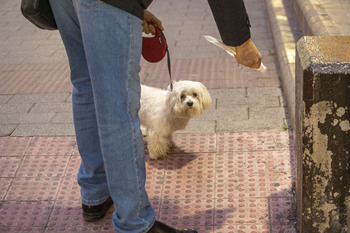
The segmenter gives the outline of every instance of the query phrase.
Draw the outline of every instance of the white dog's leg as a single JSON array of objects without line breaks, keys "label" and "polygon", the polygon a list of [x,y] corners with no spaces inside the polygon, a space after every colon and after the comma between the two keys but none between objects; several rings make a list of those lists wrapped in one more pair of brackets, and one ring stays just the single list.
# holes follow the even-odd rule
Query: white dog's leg
[{"label": "white dog's leg", "polygon": [[148,142],[148,149],[150,157],[150,158],[155,159],[159,159],[163,158],[167,156],[172,145],[172,141],[171,140],[170,141],[168,136],[164,136],[155,134],[151,135],[148,135],[147,144]]},{"label": "white dog's leg", "polygon": [[169,148],[174,148],[175,146],[175,144],[174,144],[172,135],[168,135],[167,137],[169,142]]}]

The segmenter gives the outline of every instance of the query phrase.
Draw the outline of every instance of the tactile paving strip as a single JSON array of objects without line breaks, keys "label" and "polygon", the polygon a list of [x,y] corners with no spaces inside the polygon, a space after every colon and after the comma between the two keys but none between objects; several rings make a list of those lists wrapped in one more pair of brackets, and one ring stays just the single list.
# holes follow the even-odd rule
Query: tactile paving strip
[{"label": "tactile paving strip", "polygon": [[175,145],[171,153],[176,154],[192,153],[197,152],[215,152],[216,150],[216,135],[214,134],[185,134],[175,133],[173,136],[173,141]]},{"label": "tactile paving strip", "polygon": [[[289,164],[288,151],[254,151],[252,152],[227,152],[217,154],[216,170],[216,190],[215,188],[216,197],[220,198],[229,197],[258,197],[279,196],[292,196],[292,180],[291,170],[294,168]],[[273,163],[272,165],[266,162],[268,157],[273,160],[275,156],[285,157],[284,161],[282,162],[283,166],[278,166]]]},{"label": "tactile paving strip", "polygon": [[80,186],[78,185],[77,178],[78,170],[80,165],[81,159],[79,156],[71,156],[67,166],[67,168],[58,192],[57,200],[64,201],[82,200],[81,199],[80,190]]},{"label": "tactile paving strip", "polygon": [[296,221],[296,214],[295,209],[293,205],[293,199],[291,198],[270,198],[269,201],[269,205],[271,220],[271,224],[274,225],[289,225],[295,223],[292,221]]},{"label": "tactile paving strip", "polygon": [[25,154],[28,155],[71,155],[76,144],[75,138],[71,137],[35,137],[30,143],[28,149]]},{"label": "tactile paving strip", "polygon": [[79,156],[71,156],[69,159],[69,160],[65,174],[66,177],[77,177],[78,172],[81,162],[81,157]]},{"label": "tactile paving strip", "polygon": [[22,157],[0,157],[0,177],[14,177],[21,163],[22,159]]},{"label": "tactile paving strip", "polygon": [[229,198],[231,199],[216,199],[215,203],[215,207],[214,224],[219,225],[231,225],[246,224],[267,225],[269,222],[268,198],[241,199],[235,199]]},{"label": "tactile paving strip", "polygon": [[[5,227],[42,227],[46,226],[49,216],[53,206],[53,201],[29,202],[19,202],[9,201],[5,202],[1,205],[0,212],[0,226]],[[21,232],[27,232],[26,230]]]},{"label": "tactile paving strip", "polygon": [[168,159],[167,167],[165,173],[163,192],[163,198],[168,199],[179,199],[210,198],[214,198],[215,180],[215,154],[207,153],[201,153],[194,155],[188,155],[174,156]]},{"label": "tactile paving strip", "polygon": [[55,178],[15,178],[12,183],[8,192],[5,198],[5,201],[13,200],[18,201],[48,201],[55,200],[62,178],[53,177]]},{"label": "tactile paving strip", "polygon": [[55,227],[59,228],[76,226],[84,226],[88,227],[99,226],[99,227],[105,225],[108,221],[108,224],[112,224],[109,217],[113,211],[113,206],[107,213],[105,218],[101,219],[101,221],[97,222],[87,222],[83,220],[82,214],[81,201],[75,200],[70,201],[56,201],[49,220],[48,225],[50,227]]},{"label": "tactile paving strip", "polygon": [[[215,226],[214,233],[269,233],[269,225],[266,225],[248,224],[246,225],[225,225]],[[275,232],[277,233],[279,231],[272,231],[270,232]],[[287,232],[282,232],[285,233]]]},{"label": "tactile paving strip", "polygon": [[218,172],[227,172],[232,174],[243,173],[248,173],[250,174],[255,173],[266,172],[266,165],[265,158],[266,156],[264,152],[256,151],[251,152],[228,152],[218,153],[217,155],[216,168]]},{"label": "tactile paving strip", "polygon": [[217,198],[256,198],[274,196],[292,196],[292,185],[289,177],[283,176],[281,175],[267,176],[263,174],[231,174],[223,172],[217,172],[216,177],[216,181],[215,194]]},{"label": "tactile paving strip", "polygon": [[0,137],[0,156],[23,156],[31,140],[31,138],[27,137]]},{"label": "tactile paving strip", "polygon": [[258,132],[243,132],[227,133],[217,134],[217,145],[218,151],[222,152],[227,151],[245,151],[268,150],[289,150],[295,144],[290,140],[290,136],[288,131],[260,131]]},{"label": "tactile paving strip", "polygon": [[[92,230],[104,232],[115,232],[112,223],[112,216],[115,209],[113,205],[107,212],[104,218],[96,222],[88,222],[84,221],[82,216],[81,201],[77,200],[73,200],[69,201],[56,201],[49,219],[48,224],[48,228],[49,232],[57,232],[60,230],[64,232],[82,232],[80,231],[70,231],[76,229],[76,230],[85,229],[89,232]],[[157,214],[159,207],[159,201],[155,200],[151,201],[152,206]]]},{"label": "tactile paving strip", "polygon": [[76,176],[71,177],[67,176],[68,177],[63,177],[63,179],[58,191],[57,200],[64,201],[66,201],[81,200],[80,187],[78,184]]},{"label": "tactile paving strip", "polygon": [[0,200],[1,202],[4,198],[11,183],[12,179],[13,178],[0,178]]},{"label": "tactile paving strip", "polygon": [[298,232],[296,230],[296,224],[291,224],[293,225],[272,225],[271,227],[271,231],[269,232],[276,232],[281,233],[279,232],[288,233],[294,233]]},{"label": "tactile paving strip", "polygon": [[265,160],[267,171],[271,173],[282,173],[290,175],[295,176],[295,159],[294,150],[290,151],[285,151],[281,150],[283,151],[277,151],[265,152]]},{"label": "tactile paving strip", "polygon": [[17,177],[63,177],[64,174],[66,169],[69,158],[70,157],[64,156],[25,156],[21,165],[17,173]]},{"label": "tactile paving strip", "polygon": [[8,227],[1,227],[0,225],[0,232],[4,233],[7,232],[11,233],[14,232],[19,232],[32,233],[45,232],[45,226],[37,227],[24,226]]},{"label": "tactile paving strip", "polygon": [[148,157],[146,157],[146,183],[145,185],[147,193],[150,199],[161,199],[163,187],[165,171],[164,171],[166,164],[166,160],[155,160],[151,159]]},{"label": "tactile paving strip", "polygon": [[162,200],[161,207],[160,217],[160,221],[172,226],[177,226],[181,227],[188,226],[207,226],[205,225],[211,226],[213,225],[214,203],[214,199],[187,199],[185,200]]},{"label": "tactile paving strip", "polygon": [[71,233],[92,233],[101,232],[101,227],[99,226],[49,226],[45,229],[45,233],[55,233],[59,232],[66,233],[64,232]]}]

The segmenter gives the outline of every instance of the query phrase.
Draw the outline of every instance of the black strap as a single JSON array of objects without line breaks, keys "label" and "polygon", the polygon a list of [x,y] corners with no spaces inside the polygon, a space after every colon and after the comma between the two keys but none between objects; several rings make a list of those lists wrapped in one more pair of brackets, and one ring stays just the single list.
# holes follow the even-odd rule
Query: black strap
[{"label": "black strap", "polygon": [[[167,60],[167,64],[168,70],[170,81],[170,91],[172,91],[173,90],[173,86],[171,74],[171,65],[170,54],[168,48],[168,43],[166,46]],[[163,32],[159,29],[159,30],[162,34],[165,39],[165,40],[167,44],[166,38]],[[152,26],[156,27],[155,25]]]},{"label": "black strap", "polygon": [[168,44],[166,47],[167,57],[167,64],[170,80],[170,91],[174,90],[173,89],[173,86],[171,74],[171,65],[170,56],[168,48]]}]

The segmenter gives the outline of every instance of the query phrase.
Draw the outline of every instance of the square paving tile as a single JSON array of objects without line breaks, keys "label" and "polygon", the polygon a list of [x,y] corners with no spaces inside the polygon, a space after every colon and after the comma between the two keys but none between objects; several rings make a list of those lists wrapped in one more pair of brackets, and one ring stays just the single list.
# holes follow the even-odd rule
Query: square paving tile
[{"label": "square paving tile", "polygon": [[[92,233],[101,232],[101,227],[99,226],[49,226],[45,228],[45,233],[52,233],[63,232],[85,233]],[[112,228],[114,231],[113,227],[112,225]]]},{"label": "square paving tile", "polygon": [[0,178],[0,201],[2,201],[4,199],[7,192],[10,186],[13,179],[11,178]]},{"label": "square paving tile", "polygon": [[289,198],[270,198],[269,200],[269,204],[271,223],[273,225],[290,225],[295,223],[296,221],[296,213],[294,203],[295,205],[295,200],[291,197]]},{"label": "square paving tile", "polygon": [[70,177],[72,176],[65,176],[67,177],[63,177],[62,182],[59,188],[58,193],[56,200],[65,201],[72,201],[77,200],[81,201],[80,187],[77,181],[77,177],[76,176]]},{"label": "square paving tile", "polygon": [[22,157],[0,157],[0,177],[14,177],[21,163],[22,159]]},{"label": "square paving tile", "polygon": [[161,199],[164,182],[165,170],[164,171],[166,164],[166,160],[154,160],[147,157],[146,160],[146,174],[147,172],[146,179],[146,185],[145,183],[146,190],[150,199]]},{"label": "square paving tile", "polygon": [[25,156],[21,165],[17,173],[17,177],[63,177],[64,173],[65,173],[69,157],[65,156]]},{"label": "square paving tile", "polygon": [[280,175],[271,176],[267,176],[256,174],[231,174],[223,172],[218,172],[216,175],[216,179],[215,194],[217,198],[257,198],[273,196],[292,196],[292,184],[289,177]]},{"label": "square paving tile", "polygon": [[20,232],[37,233],[44,232],[45,230],[45,226],[37,227],[25,226],[7,227],[1,227],[0,225],[0,232],[4,233],[7,232]]},{"label": "square paving tile", "polygon": [[23,156],[28,146],[31,139],[30,137],[0,137],[0,156]]},{"label": "square paving tile", "polygon": [[[214,231],[214,233],[269,233],[269,225],[248,224],[247,224],[244,224],[240,225],[225,225],[215,226]],[[272,231],[273,233],[275,232],[273,231]]]},{"label": "square paving tile", "polygon": [[[3,203],[0,207],[0,227],[20,227],[25,229],[31,227],[45,227],[49,218],[53,205],[53,201],[29,202],[8,201]],[[27,232],[26,230],[21,232]]]},{"label": "square paving tile", "polygon": [[[107,212],[104,218],[97,222],[87,222],[83,220],[82,214],[81,201],[77,200],[71,200],[69,201],[56,201],[49,219],[48,224],[48,228],[49,232],[53,232],[58,229],[65,229],[65,232],[69,232],[68,229],[72,229],[76,228],[78,230],[83,229],[87,229],[89,233],[92,228],[96,230],[100,229],[107,233],[111,229],[113,229],[112,221],[111,221],[114,210],[115,210],[113,205]],[[155,202],[150,201],[154,209],[157,210],[159,209],[159,202],[155,201]]]},{"label": "square paving tile", "polygon": [[237,225],[246,224],[265,225],[269,224],[268,198],[252,198],[242,199],[230,198],[228,199],[215,199],[215,207],[214,224],[219,225]]},{"label": "square paving tile", "polygon": [[178,200],[170,199],[169,200],[163,199],[161,205],[161,210],[159,220],[169,225],[174,226],[184,227],[189,226],[213,226],[214,206],[214,199],[182,199]]},{"label": "square paving tile", "polygon": [[245,151],[268,150],[287,150],[292,148],[293,144],[290,140],[290,136],[288,131],[266,130],[268,131],[246,132],[222,133],[217,135],[217,145],[218,151]]},{"label": "square paving tile", "polygon": [[71,156],[67,165],[67,170],[66,168],[65,176],[74,177],[76,178],[78,173],[78,171],[80,167],[81,161],[81,157],[79,156]]},{"label": "square paving tile", "polygon": [[91,228],[92,227],[100,227],[106,225],[111,225],[111,216],[115,207],[111,207],[104,218],[97,222],[87,222],[83,220],[82,213],[81,201],[77,200],[73,200],[71,201],[56,201],[54,206],[48,223],[48,227],[62,228],[83,226]]},{"label": "square paving tile", "polygon": [[173,140],[175,145],[175,147],[171,153],[174,154],[179,154],[199,152],[215,152],[216,150],[216,135],[214,134],[185,134],[187,133],[181,134],[176,134],[176,132],[173,136]]},{"label": "square paving tile", "polygon": [[72,153],[76,143],[74,137],[34,137],[30,144],[29,145],[28,149],[25,154],[28,155],[69,155],[69,157]]},{"label": "square paving tile", "polygon": [[45,201],[51,201],[55,200],[62,178],[29,178],[15,178],[12,183],[9,189],[5,198],[5,201]]},{"label": "square paving tile", "polygon": [[266,164],[265,159],[266,157],[265,152],[257,151],[253,151],[243,152],[237,151],[239,152],[228,152],[218,153],[217,155],[216,168],[218,172],[227,172],[232,174],[243,173],[250,173],[248,174],[266,172]]},{"label": "square paving tile", "polygon": [[166,167],[164,182],[163,193],[162,197],[166,199],[179,199],[210,198],[214,198],[214,190],[215,186],[214,182],[215,172],[215,154],[209,153],[199,153],[195,155],[182,155],[177,157],[175,156],[168,159],[167,169]]}]

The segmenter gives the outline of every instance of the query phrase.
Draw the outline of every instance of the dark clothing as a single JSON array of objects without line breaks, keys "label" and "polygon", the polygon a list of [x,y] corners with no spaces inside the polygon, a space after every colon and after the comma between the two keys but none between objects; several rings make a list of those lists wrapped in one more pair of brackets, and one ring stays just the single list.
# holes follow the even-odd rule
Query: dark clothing
[{"label": "dark clothing", "polygon": [[146,8],[151,4],[152,0],[100,0],[102,1],[109,4],[121,9],[143,20],[144,9],[148,9]]},{"label": "dark clothing", "polygon": [[224,43],[229,46],[238,46],[242,44],[246,41],[251,37],[250,32],[250,23],[249,19],[243,0],[208,0],[212,12],[222,39]]},{"label": "dark clothing", "polygon": [[[251,37],[250,32],[250,23],[243,0],[208,0],[210,6],[220,34],[223,41],[226,45],[231,46],[238,46],[242,44],[246,41]],[[102,0],[102,1],[117,7],[127,12],[136,16],[142,20],[143,18],[143,10],[147,8],[151,4],[152,0]]]}]

